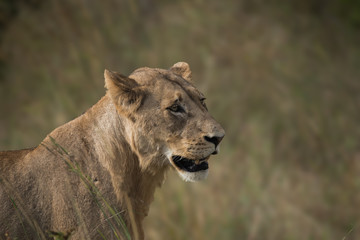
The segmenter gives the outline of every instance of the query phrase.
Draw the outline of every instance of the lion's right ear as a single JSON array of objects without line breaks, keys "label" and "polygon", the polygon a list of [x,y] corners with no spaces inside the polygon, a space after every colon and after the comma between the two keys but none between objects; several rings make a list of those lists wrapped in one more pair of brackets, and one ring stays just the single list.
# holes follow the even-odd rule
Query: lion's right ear
[{"label": "lion's right ear", "polygon": [[121,112],[130,113],[136,111],[141,104],[143,97],[143,92],[140,88],[140,86],[135,80],[125,76],[119,73],[110,71],[105,69],[104,75],[105,81],[105,87],[108,91],[107,92],[115,104],[116,108]]},{"label": "lion's right ear", "polygon": [[192,81],[192,77],[191,76],[192,74],[188,63],[184,62],[179,62],[175,64],[170,68],[170,72],[171,71],[180,76],[186,80],[190,82]]}]

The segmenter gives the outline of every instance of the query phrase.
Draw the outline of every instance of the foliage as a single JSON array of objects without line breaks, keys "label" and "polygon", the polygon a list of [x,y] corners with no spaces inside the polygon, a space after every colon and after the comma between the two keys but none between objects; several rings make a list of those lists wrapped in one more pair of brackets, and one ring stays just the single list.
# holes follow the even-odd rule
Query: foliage
[{"label": "foliage", "polygon": [[135,68],[145,66],[166,68],[178,61],[187,61],[192,68],[194,81],[205,94],[210,111],[224,126],[227,132],[220,154],[211,158],[209,180],[196,184],[182,183],[172,171],[162,189],[158,190],[146,222],[145,232],[149,239],[356,239],[360,236],[360,215],[356,207],[360,204],[360,126],[359,101],[360,51],[358,40],[359,3],[351,0],[317,1],[225,1],[205,0],[189,1],[54,1],[45,1],[37,11],[25,7],[7,29],[0,47],[0,51],[6,61],[6,75],[0,83],[0,149],[21,148],[36,145],[54,128],[78,115],[97,101],[103,94],[103,72],[105,68],[128,74]]}]

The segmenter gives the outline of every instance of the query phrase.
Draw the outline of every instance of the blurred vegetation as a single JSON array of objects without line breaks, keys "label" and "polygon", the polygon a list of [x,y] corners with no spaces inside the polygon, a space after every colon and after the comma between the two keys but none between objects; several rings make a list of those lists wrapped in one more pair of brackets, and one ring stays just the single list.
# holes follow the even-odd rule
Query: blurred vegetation
[{"label": "blurred vegetation", "polygon": [[360,116],[360,28],[360,3],[354,0],[313,1],[255,0],[230,1],[202,0],[166,1],[144,0],[129,1],[52,0],[39,2],[36,9],[27,4],[12,5],[18,1],[2,1],[0,6],[15,6],[17,14],[7,18],[6,28],[1,18],[0,57],[3,61],[4,73],[0,80],[0,150],[35,146],[54,128],[79,115],[93,104],[104,94],[103,71],[107,68],[127,74],[138,67],[145,66],[167,68],[177,61],[187,61],[191,66],[196,84],[206,95],[210,111],[227,131],[220,154],[212,159],[209,180],[195,184],[184,183],[171,171],[162,189],[157,192],[146,223],[147,239],[360,239],[360,234]]}]

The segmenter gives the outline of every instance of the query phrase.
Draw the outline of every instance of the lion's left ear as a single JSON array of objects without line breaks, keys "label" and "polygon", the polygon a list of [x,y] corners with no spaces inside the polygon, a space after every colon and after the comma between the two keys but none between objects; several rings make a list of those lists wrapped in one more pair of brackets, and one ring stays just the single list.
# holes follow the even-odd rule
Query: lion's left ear
[{"label": "lion's left ear", "polygon": [[104,73],[105,81],[105,86],[108,91],[108,93],[113,101],[115,105],[118,110],[125,113],[130,114],[138,109],[141,104],[144,94],[139,85],[135,80],[125,76],[119,73],[110,71],[106,69]]},{"label": "lion's left ear", "polygon": [[191,77],[192,74],[188,63],[184,62],[179,62],[175,64],[170,68],[170,72],[171,71],[185,79],[185,80],[190,81],[192,80]]}]

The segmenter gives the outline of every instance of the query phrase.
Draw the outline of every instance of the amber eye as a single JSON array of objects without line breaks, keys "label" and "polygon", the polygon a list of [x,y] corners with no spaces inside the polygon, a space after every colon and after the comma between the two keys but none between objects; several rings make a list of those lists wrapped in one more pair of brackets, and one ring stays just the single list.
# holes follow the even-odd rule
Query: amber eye
[{"label": "amber eye", "polygon": [[206,98],[201,98],[200,100],[201,104],[205,107],[206,110],[207,108],[206,103],[205,102]]},{"label": "amber eye", "polygon": [[180,112],[184,112],[184,109],[178,104],[174,104],[172,105],[166,109],[170,110],[170,111],[175,113]]}]

